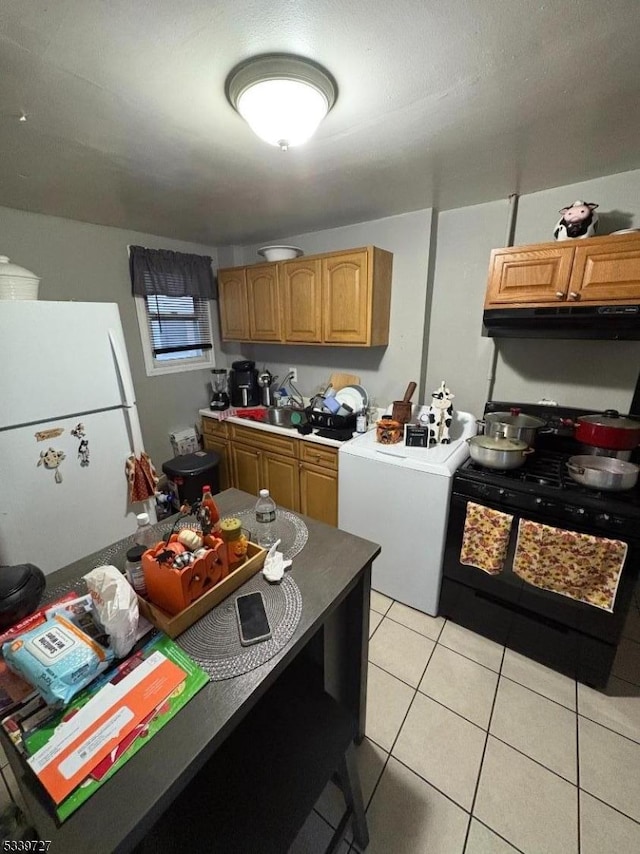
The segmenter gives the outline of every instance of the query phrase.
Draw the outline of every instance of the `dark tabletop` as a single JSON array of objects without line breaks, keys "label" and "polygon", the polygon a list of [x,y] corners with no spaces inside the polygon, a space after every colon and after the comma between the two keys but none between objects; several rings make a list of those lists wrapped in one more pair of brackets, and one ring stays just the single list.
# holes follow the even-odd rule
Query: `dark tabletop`
[{"label": "dark tabletop", "polygon": [[[309,539],[303,550],[295,557],[290,571],[302,593],[303,607],[301,619],[290,642],[269,661],[247,674],[227,680],[209,683],[137,754],[132,758],[59,828],[28,770],[24,770],[21,788],[41,839],[53,840],[50,852],[112,852],[129,849],[152,825],[315,632],[327,616],[357,584],[364,570],[381,550],[377,545],[303,516],[309,530]],[[253,508],[255,497],[234,488],[215,496],[222,516]],[[62,569],[48,577],[48,585],[52,587],[82,575],[95,566],[97,552]],[[14,772],[17,768],[16,758],[12,757]]]}]

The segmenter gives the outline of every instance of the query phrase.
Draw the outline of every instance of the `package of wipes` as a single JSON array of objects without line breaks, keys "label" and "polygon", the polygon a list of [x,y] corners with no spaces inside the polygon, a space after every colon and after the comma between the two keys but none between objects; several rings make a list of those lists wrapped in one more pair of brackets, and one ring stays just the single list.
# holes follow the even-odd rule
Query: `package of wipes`
[{"label": "package of wipes", "polygon": [[101,645],[87,635],[65,616],[59,612],[36,628],[3,644],[2,650],[4,658],[9,667],[38,689],[48,704],[58,706],[65,705],[84,687],[109,666],[114,657],[114,651]]}]

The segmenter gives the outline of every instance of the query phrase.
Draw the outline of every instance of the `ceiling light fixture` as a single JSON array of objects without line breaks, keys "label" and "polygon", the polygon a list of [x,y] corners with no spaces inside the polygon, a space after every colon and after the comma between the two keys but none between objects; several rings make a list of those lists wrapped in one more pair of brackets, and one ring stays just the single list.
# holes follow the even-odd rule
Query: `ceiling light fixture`
[{"label": "ceiling light fixture", "polygon": [[264,54],[247,60],[236,66],[227,77],[225,91],[228,99],[231,104],[261,139],[286,151],[289,147],[303,144],[309,140],[322,120],[334,105],[337,95],[337,85],[330,73],[313,61],[287,54]]}]

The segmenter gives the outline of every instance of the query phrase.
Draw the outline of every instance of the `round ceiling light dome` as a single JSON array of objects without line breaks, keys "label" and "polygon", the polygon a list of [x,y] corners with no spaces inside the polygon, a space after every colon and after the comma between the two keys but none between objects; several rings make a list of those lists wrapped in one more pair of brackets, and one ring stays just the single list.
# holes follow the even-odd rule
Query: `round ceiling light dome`
[{"label": "round ceiling light dome", "polygon": [[225,89],[229,102],[247,122],[256,135],[268,143],[286,150],[291,146],[300,145],[308,141],[334,104],[337,96],[337,86],[329,72],[316,63],[306,59],[288,54],[266,54],[246,60],[235,67],[227,77]]}]

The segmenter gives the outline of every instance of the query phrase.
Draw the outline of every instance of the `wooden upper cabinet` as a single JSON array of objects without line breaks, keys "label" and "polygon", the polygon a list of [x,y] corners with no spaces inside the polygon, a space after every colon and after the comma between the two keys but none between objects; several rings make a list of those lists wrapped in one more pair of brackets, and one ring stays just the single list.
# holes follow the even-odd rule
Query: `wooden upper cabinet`
[{"label": "wooden upper cabinet", "polygon": [[497,249],[492,252],[485,304],[485,308],[527,303],[550,303],[562,301],[566,299],[575,248],[573,244],[559,243],[551,247],[519,249]]},{"label": "wooden upper cabinet", "polygon": [[607,242],[592,244],[586,241],[575,248],[575,257],[569,290],[569,299],[574,301],[605,303],[623,301],[636,302],[640,301],[640,234],[624,241],[623,245],[619,242],[620,238]]},{"label": "wooden upper cabinet", "polygon": [[586,302],[601,304],[634,304],[640,302],[640,233],[612,235],[511,248],[496,249],[492,251],[484,309],[547,306],[552,303],[566,304]]},{"label": "wooden upper cabinet", "polygon": [[348,254],[340,254],[322,260],[322,274],[325,285],[324,308],[324,338],[329,343],[348,343],[363,344],[367,342],[367,333],[370,310],[368,268],[368,258],[367,251]]},{"label": "wooden upper cabinet", "polygon": [[218,295],[220,316],[221,336],[223,340],[249,340],[249,316],[245,268],[220,269],[217,274],[218,282]]},{"label": "wooden upper cabinet", "polygon": [[278,266],[273,264],[251,266],[246,268],[249,317],[249,336],[251,340],[282,342],[282,331],[278,276]]},{"label": "wooden upper cabinet", "polygon": [[275,262],[219,271],[221,331],[223,340],[238,340],[289,343],[321,344],[367,347],[388,345],[393,254],[369,245],[364,248],[312,256],[284,262]]},{"label": "wooden upper cabinet", "polygon": [[284,337],[286,342],[315,343],[322,343],[322,272],[320,259],[300,259],[295,261],[283,262],[280,266],[280,280],[284,305]]}]

